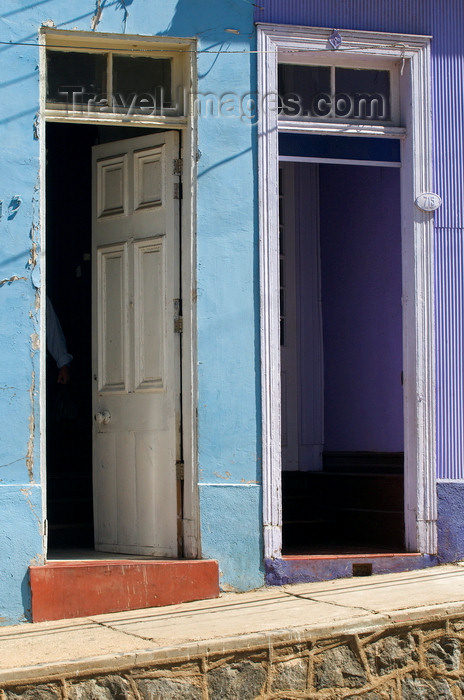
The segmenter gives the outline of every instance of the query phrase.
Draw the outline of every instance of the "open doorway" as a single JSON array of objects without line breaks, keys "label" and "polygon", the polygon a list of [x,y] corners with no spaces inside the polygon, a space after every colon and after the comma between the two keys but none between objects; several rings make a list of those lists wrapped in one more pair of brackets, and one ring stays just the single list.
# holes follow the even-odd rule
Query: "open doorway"
[{"label": "open doorway", "polygon": [[47,293],[62,327],[69,351],[73,357],[68,385],[57,384],[58,369],[52,357],[47,353],[47,501],[49,549],[80,548],[93,548],[91,361],[91,149],[98,137],[97,127],[59,124],[47,124],[47,143],[46,186],[47,205],[46,231]]},{"label": "open doorway", "polygon": [[351,554],[405,551],[404,522],[404,475],[402,289],[400,186],[400,168],[377,165],[331,164],[327,163],[283,162],[280,169],[282,448],[283,554]]},{"label": "open doorway", "polygon": [[[47,488],[48,542],[49,550],[94,549],[94,516],[92,462],[94,422],[92,404],[92,238],[92,146],[156,134],[154,129],[49,123],[46,136],[47,150],[46,177],[46,262],[47,293],[62,327],[69,353],[73,356],[70,381],[67,385],[57,384],[57,366],[51,357],[47,357]],[[142,162],[140,173],[146,172],[151,177],[154,160],[149,158]],[[152,202],[142,201],[139,208],[145,212],[150,210]],[[153,251],[149,246],[140,246],[142,253],[146,250],[145,263]],[[144,195],[151,196],[151,189],[145,185]],[[175,471],[175,456],[171,468]]]}]

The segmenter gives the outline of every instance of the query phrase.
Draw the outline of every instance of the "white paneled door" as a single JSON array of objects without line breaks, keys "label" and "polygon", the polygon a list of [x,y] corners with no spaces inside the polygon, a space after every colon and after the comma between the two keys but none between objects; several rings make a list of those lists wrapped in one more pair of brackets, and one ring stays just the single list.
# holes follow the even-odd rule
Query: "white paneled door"
[{"label": "white paneled door", "polygon": [[93,472],[94,498],[95,548],[101,551],[169,557],[177,556],[177,507],[176,462],[180,457],[180,337],[176,324],[180,296],[179,283],[180,263],[178,202],[175,198],[179,186],[174,162],[178,154],[178,133],[164,132],[100,145],[93,148],[93,285],[92,298],[94,454]]}]

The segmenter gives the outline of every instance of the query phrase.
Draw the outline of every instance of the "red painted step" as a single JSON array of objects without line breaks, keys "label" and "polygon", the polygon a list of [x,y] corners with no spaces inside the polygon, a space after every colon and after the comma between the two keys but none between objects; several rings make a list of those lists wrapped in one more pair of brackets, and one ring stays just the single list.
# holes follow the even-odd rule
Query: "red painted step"
[{"label": "red painted step", "polygon": [[166,605],[219,597],[219,574],[217,560],[127,560],[114,560],[50,562],[42,566],[29,567],[32,598],[32,622],[55,620]]}]

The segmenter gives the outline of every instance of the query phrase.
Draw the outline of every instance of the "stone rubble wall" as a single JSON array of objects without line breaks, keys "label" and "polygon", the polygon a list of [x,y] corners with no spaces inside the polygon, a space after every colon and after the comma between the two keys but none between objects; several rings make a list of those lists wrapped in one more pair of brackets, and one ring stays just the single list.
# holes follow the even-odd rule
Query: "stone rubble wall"
[{"label": "stone rubble wall", "polygon": [[462,615],[429,622],[393,625],[372,632],[320,638],[310,636],[295,643],[274,642],[265,647],[245,649],[246,637],[237,641],[237,651],[205,654],[183,660],[163,661],[150,666],[93,674],[82,671],[41,679],[26,685],[2,684],[0,700],[295,700],[299,698],[330,700],[341,698],[348,700],[453,700],[464,699],[464,619]]}]

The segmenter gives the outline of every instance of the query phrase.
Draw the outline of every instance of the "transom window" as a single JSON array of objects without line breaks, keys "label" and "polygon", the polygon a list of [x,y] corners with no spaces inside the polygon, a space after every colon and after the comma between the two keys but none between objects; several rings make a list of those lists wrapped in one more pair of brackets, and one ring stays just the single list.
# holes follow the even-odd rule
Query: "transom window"
[{"label": "transom window", "polygon": [[176,39],[176,45],[158,37],[145,38],[110,35],[96,38],[94,33],[48,30],[42,30],[45,38],[44,60],[45,76],[45,105],[48,115],[63,115],[77,117],[87,115],[103,120],[119,114],[135,120],[187,117],[186,87],[191,83],[191,40]]},{"label": "transom window", "polygon": [[51,50],[47,52],[47,103],[73,105],[74,108],[84,106],[91,111],[106,109],[112,112],[124,112],[132,109],[139,113],[160,113],[164,110],[173,108],[172,93],[172,59],[112,53],[88,53],[72,51],[67,52]]},{"label": "transom window", "polygon": [[279,118],[296,120],[339,121],[366,123],[377,123],[393,125],[399,123],[396,71],[388,68],[367,68],[355,66],[325,65],[307,65],[299,63],[286,63],[284,58],[278,65]]},{"label": "transom window", "polygon": [[331,66],[302,66],[282,63],[279,67],[279,94],[282,100],[281,109],[282,113],[292,117],[295,113],[313,118],[326,117],[349,119],[364,119],[380,121],[388,121],[390,117],[390,73],[386,70],[354,69]]}]

